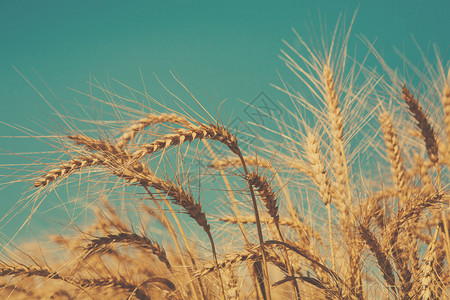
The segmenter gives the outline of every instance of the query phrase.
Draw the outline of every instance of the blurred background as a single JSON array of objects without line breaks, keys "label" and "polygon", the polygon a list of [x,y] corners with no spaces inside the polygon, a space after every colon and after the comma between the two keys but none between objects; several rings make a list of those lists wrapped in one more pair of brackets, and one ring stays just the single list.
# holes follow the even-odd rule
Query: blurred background
[{"label": "blurred background", "polygon": [[[107,85],[117,80],[140,91],[147,90],[148,94],[170,106],[173,100],[163,88],[161,82],[176,94],[183,90],[170,73],[175,72],[206,108],[215,111],[221,103],[220,112],[224,120],[247,120],[252,118],[245,110],[245,103],[267,99],[272,103],[288,100],[285,95],[271,87],[270,83],[281,84],[277,72],[283,74],[290,73],[278,57],[281,49],[286,49],[283,40],[295,45],[294,29],[308,40],[310,36],[320,36],[321,28],[329,33],[333,30],[339,15],[344,15],[346,26],[357,9],[357,15],[352,29],[351,50],[357,45],[358,55],[365,56],[367,49],[359,40],[362,36],[375,43],[375,47],[392,67],[403,68],[400,52],[415,64],[423,57],[417,46],[430,58],[434,57],[433,43],[439,48],[444,61],[448,61],[450,46],[450,0],[372,1],[231,1],[222,2],[204,1],[91,1],[55,1],[1,0],[0,5],[0,156],[0,214],[5,215],[31,184],[27,183],[8,184],[18,178],[7,177],[27,161],[9,154],[53,150],[44,143],[29,137],[30,131],[23,132],[23,127],[31,130],[35,136],[48,135],[54,128],[48,126],[50,118],[55,118],[52,107],[68,109],[90,101],[73,90],[89,93],[89,81]],[[0,231],[9,236],[15,233],[28,214],[24,214],[4,226],[6,219],[0,222]],[[180,94],[188,104],[194,102],[184,93]],[[47,205],[51,208],[59,203],[54,202]]]}]

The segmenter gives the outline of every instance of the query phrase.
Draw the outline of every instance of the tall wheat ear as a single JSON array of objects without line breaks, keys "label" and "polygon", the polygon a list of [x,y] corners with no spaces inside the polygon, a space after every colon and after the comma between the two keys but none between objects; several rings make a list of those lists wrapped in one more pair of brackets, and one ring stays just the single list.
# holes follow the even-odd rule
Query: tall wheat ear
[{"label": "tall wheat ear", "polygon": [[[331,254],[330,260],[334,269],[338,270],[346,276],[346,284],[352,288],[350,294],[360,298],[364,297],[362,273],[363,264],[361,256],[362,249],[356,224],[358,223],[357,205],[359,189],[363,185],[357,180],[362,178],[354,166],[367,163],[359,159],[364,156],[359,152],[370,147],[375,135],[368,134],[373,129],[368,126],[373,118],[375,109],[368,102],[377,85],[377,77],[361,76],[366,70],[363,64],[356,64],[349,54],[349,40],[353,18],[348,29],[342,29],[339,22],[329,39],[326,35],[311,38],[312,46],[297,34],[298,42],[301,46],[302,52],[287,43],[291,53],[283,51],[282,59],[298,80],[300,89],[292,88],[282,80],[283,86],[278,88],[289,96],[298,115],[290,114],[294,124],[286,124],[286,136],[292,148],[300,148],[293,153],[303,153],[301,146],[308,150],[304,160],[309,162],[310,179],[317,185],[328,215],[329,233],[329,247]],[[312,127],[316,133],[320,131],[322,143],[316,143],[307,130]],[[322,144],[323,159],[319,161],[325,165],[317,164],[317,152],[315,144]],[[295,137],[308,138],[308,145],[293,138]],[[337,262],[333,257],[347,258],[346,264],[341,259]],[[332,207],[337,207],[340,214],[334,214]],[[327,170],[329,176],[324,176],[323,168]]]}]

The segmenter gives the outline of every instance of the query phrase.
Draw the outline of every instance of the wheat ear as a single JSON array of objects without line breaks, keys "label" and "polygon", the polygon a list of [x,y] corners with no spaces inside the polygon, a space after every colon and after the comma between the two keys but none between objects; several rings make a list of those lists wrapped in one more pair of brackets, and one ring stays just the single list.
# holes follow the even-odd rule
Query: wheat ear
[{"label": "wheat ear", "polygon": [[191,124],[187,119],[183,117],[176,114],[168,114],[164,113],[160,114],[155,114],[151,113],[145,117],[138,120],[133,124],[123,130],[125,132],[117,139],[116,144],[117,146],[122,148],[122,147],[126,146],[129,141],[134,138],[135,135],[149,126],[153,124],[160,123],[168,123],[179,124],[185,126],[190,126]]},{"label": "wheat ear", "polygon": [[149,250],[158,257],[158,259],[166,265],[169,270],[172,268],[167,258],[166,253],[163,247],[156,242],[149,239],[148,237],[129,232],[121,232],[117,234],[108,234],[107,236],[101,237],[91,240],[89,244],[85,249],[87,255],[91,255],[99,251],[106,246],[114,243],[118,243],[132,245],[136,245],[145,249]]},{"label": "wheat ear", "polygon": [[[264,159],[260,157],[256,157],[248,155],[243,157],[246,164],[258,167],[269,170],[274,173],[274,176],[278,183],[281,189],[284,194],[286,199],[285,199],[289,209],[290,214],[293,219],[297,219],[298,217],[289,193],[285,187],[285,185],[278,172],[272,165],[271,161]],[[231,157],[227,157],[223,159],[219,159],[213,154],[214,160],[208,167],[219,169],[223,176],[224,175],[223,168],[229,167],[233,166],[234,167],[242,166],[240,158]],[[239,221],[239,215],[236,216],[238,217],[237,221]],[[296,232],[300,235],[301,235],[299,231]],[[224,176],[224,179],[227,180]],[[226,186],[229,187],[229,185]]]},{"label": "wheat ear", "polygon": [[[255,221],[255,217],[251,215],[247,216],[233,217],[228,216],[224,216],[219,218],[220,221],[233,224],[253,224],[257,221]],[[299,223],[292,219],[279,218],[278,223],[281,225],[290,227],[303,230],[303,227],[298,224]],[[268,224],[273,224],[274,222],[273,218],[265,218],[263,217],[259,220],[263,223]]]},{"label": "wheat ear", "polygon": [[[350,241],[355,241],[355,233],[349,224],[355,224],[355,217],[353,211],[352,195],[350,185],[350,181],[348,167],[346,159],[343,137],[344,127],[344,123],[339,103],[338,92],[333,72],[328,64],[323,65],[323,77],[325,101],[328,108],[328,114],[332,140],[334,161],[334,169],[336,180],[336,190],[338,194],[339,200],[343,201],[345,198],[345,207],[346,205],[345,215],[341,217],[344,223],[345,230],[349,236]],[[361,269],[360,262],[360,255],[356,247],[349,248],[350,256],[350,279],[350,283],[353,289],[360,298],[363,297]]]},{"label": "wheat ear", "polygon": [[91,156],[86,156],[73,159],[67,162],[60,165],[56,168],[49,171],[43,176],[34,182],[34,186],[37,188],[46,186],[50,183],[55,181],[58,179],[71,174],[80,169],[97,165],[99,164],[99,158],[95,156],[89,155]]},{"label": "wheat ear", "polygon": [[402,297],[406,299],[409,295],[412,287],[411,276],[412,278],[412,272],[405,259],[404,246],[398,241],[398,237],[401,231],[410,227],[406,223],[420,216],[425,209],[437,203],[442,199],[443,195],[439,192],[431,193],[425,189],[416,199],[413,204],[399,211],[392,219],[388,227],[387,235],[389,243],[392,248],[392,255],[398,274],[400,286],[399,290]]},{"label": "wheat ear", "polygon": [[379,120],[383,133],[385,143],[390,161],[391,171],[394,183],[398,192],[400,203],[406,205],[408,201],[407,180],[403,164],[403,160],[400,147],[398,138],[390,117],[387,112],[382,112],[379,116]]},{"label": "wheat ear", "polygon": [[439,285],[439,275],[436,271],[439,269],[437,258],[436,244],[439,231],[439,228],[437,228],[435,233],[433,239],[429,245],[426,253],[422,259],[423,263],[419,270],[420,278],[419,276],[420,284],[420,290],[419,294],[422,300],[440,299],[439,298],[440,291],[441,287]]},{"label": "wheat ear", "polygon": [[420,106],[418,100],[414,98],[409,89],[404,85],[402,87],[402,95],[404,100],[407,105],[409,110],[415,119],[416,120],[416,124],[420,131],[425,144],[429,159],[434,163],[437,163],[438,159],[438,149],[436,136],[434,132],[433,128],[427,117],[425,113]]},{"label": "wheat ear", "polygon": [[[140,287],[147,282],[144,282],[138,285],[126,281],[122,278],[95,278],[91,279],[81,278],[83,279],[71,280],[74,285],[82,289],[87,288],[109,287],[122,289],[127,291],[131,293],[129,297],[134,295],[140,300],[148,300],[150,299],[146,292]],[[151,280],[147,281],[151,283]]]},{"label": "wheat ear", "polygon": [[256,172],[252,172],[247,175],[247,181],[256,188],[262,201],[263,201],[268,212],[274,221],[275,224],[278,224],[279,217],[278,212],[278,208],[277,199],[271,187],[266,178],[261,176]]},{"label": "wheat ear", "polygon": [[[255,171],[247,174],[247,180],[249,184],[254,186],[258,192],[260,197],[264,203],[266,208],[274,223],[276,227],[280,239],[284,242],[284,237],[280,228],[279,219],[277,199],[273,191],[271,186],[265,177],[261,176]],[[285,259],[287,267],[288,275],[293,277],[293,270],[289,260],[288,254],[285,248]],[[295,278],[292,281],[294,291],[298,300],[302,299],[301,298],[297,282]]]},{"label": "wheat ear", "polygon": [[341,199],[345,199],[348,181],[348,177],[346,167],[344,148],[343,143],[343,119],[339,105],[339,101],[333,76],[331,69],[326,64],[323,68],[323,78],[325,86],[325,93],[328,110],[329,124],[330,124],[333,148],[334,160],[334,168],[337,184],[337,191]]},{"label": "wheat ear", "polygon": [[24,275],[28,277],[32,276],[36,276],[50,278],[59,279],[63,279],[63,277],[57,273],[49,269],[50,268],[35,266],[26,266],[20,265],[22,266],[0,266],[0,276],[19,276]]},{"label": "wheat ear", "polygon": [[[327,209],[328,219],[328,225],[330,245],[332,266],[332,269],[335,270],[335,258],[333,237],[332,230],[332,225],[331,206],[330,208],[331,200],[331,187],[326,170],[321,157],[320,152],[319,144],[315,136],[311,131],[307,129],[306,146],[306,155],[309,162],[310,166],[313,176],[312,178],[319,190],[319,193]],[[339,198],[338,201],[341,205],[337,207],[340,207],[342,211],[342,205]]]},{"label": "wheat ear", "polygon": [[[158,209],[161,213],[162,217],[161,221],[168,230],[174,242],[178,252],[182,265],[188,267],[185,259],[184,254],[181,248],[173,227],[172,226],[165,212],[161,206],[158,201],[148,187],[144,187],[148,194],[155,204]],[[193,256],[183,228],[180,223],[176,214],[170,204],[165,197],[161,195],[162,199],[169,209],[180,231],[180,233],[184,240],[187,253],[191,260],[192,266],[197,270],[197,265],[195,260]],[[204,299],[204,289],[203,284],[200,278],[197,280],[198,286],[202,299]],[[151,214],[153,213],[150,207],[146,206],[142,206],[147,213]],[[194,284],[190,279],[189,284],[192,290],[195,291]],[[197,293],[193,293],[194,298],[198,299]],[[191,272],[188,272],[189,276],[191,276]]]},{"label": "wheat ear", "polygon": [[[241,161],[239,157],[226,157],[222,159],[215,159],[209,166],[209,167],[218,169],[232,167],[236,167],[241,166]],[[248,155],[247,154],[244,158],[244,159],[247,165],[250,165],[260,167],[264,169],[273,169],[271,162],[267,160],[260,157],[256,157]]]},{"label": "wheat ear", "polygon": [[142,291],[139,287],[120,279],[109,278],[79,279],[72,278],[63,276],[53,271],[48,268],[36,266],[0,266],[0,276],[28,276],[26,277],[36,276],[64,281],[73,285],[79,288],[96,287],[106,287],[104,286],[117,287],[129,291],[133,294],[135,294],[138,299],[143,300],[147,300],[149,299],[146,293]]},{"label": "wheat ear", "polygon": [[396,296],[397,292],[395,278],[392,266],[387,255],[380,244],[375,236],[369,229],[364,226],[360,225],[358,228],[360,234],[362,238],[365,242],[368,247],[377,260],[378,265],[382,273],[382,275],[389,287],[393,292]]},{"label": "wheat ear", "polygon": [[147,155],[152,154],[158,151],[163,150],[175,145],[179,145],[185,142],[190,142],[196,139],[210,139],[218,141],[226,145],[234,153],[240,155],[240,150],[237,143],[236,137],[223,127],[221,126],[200,124],[199,126],[190,126],[189,129],[175,129],[175,134],[168,134],[151,143],[142,145],[139,149],[134,152],[132,156],[136,159],[139,159]]},{"label": "wheat ear", "polygon": [[327,172],[324,165],[320,152],[319,144],[314,134],[308,130],[306,140],[306,154],[312,173],[312,179],[319,189],[319,193],[325,205],[329,205],[331,202],[331,187]]}]

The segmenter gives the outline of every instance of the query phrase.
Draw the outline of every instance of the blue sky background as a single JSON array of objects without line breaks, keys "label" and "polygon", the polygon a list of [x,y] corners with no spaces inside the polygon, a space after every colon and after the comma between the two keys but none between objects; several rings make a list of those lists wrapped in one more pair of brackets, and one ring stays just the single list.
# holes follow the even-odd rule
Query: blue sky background
[{"label": "blue sky background", "polygon": [[[357,35],[364,35],[370,40],[377,40],[376,47],[388,62],[401,67],[401,61],[392,48],[398,47],[414,62],[421,59],[411,36],[412,34],[423,49],[435,42],[448,62],[450,46],[450,0],[421,1],[417,0],[403,1],[382,0],[374,1],[191,1],[60,1],[0,0],[0,121],[9,124],[18,124],[45,133],[41,126],[52,111],[14,68],[14,66],[46,95],[51,103],[56,100],[40,80],[39,75],[53,91],[60,101],[69,105],[76,94],[67,87],[83,91],[89,90],[86,83],[92,75],[102,83],[112,77],[138,89],[142,89],[139,69],[141,69],[149,94],[157,98],[164,93],[154,74],[171,89],[180,89],[168,71],[175,70],[189,88],[210,108],[210,101],[216,105],[226,97],[223,111],[230,115],[233,110],[239,112],[240,99],[250,102],[262,91],[275,101],[285,97],[268,85],[279,82],[276,71],[289,72],[278,57],[281,48],[285,48],[281,40],[294,41],[293,28],[301,35],[307,35],[311,24],[318,26],[319,15],[326,20],[329,30],[333,29],[338,13],[346,13],[349,18],[359,8],[353,30],[354,42]],[[0,148],[13,152],[45,150],[45,145],[36,145],[28,139],[0,138]],[[9,209],[24,190],[25,185],[14,185],[0,189],[0,212]],[[0,136],[18,136],[21,132],[0,123]],[[2,166],[15,161],[12,157],[2,154],[0,160]],[[0,168],[1,175],[7,174],[8,170]],[[367,50],[361,45],[362,54]],[[11,227],[4,232],[10,234]]]}]

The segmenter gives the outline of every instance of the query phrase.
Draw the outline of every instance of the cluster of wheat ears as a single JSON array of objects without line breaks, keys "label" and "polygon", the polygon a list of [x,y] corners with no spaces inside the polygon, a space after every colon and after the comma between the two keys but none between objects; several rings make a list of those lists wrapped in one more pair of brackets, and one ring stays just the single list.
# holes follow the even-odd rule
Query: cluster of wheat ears
[{"label": "cluster of wheat ears", "polygon": [[[126,87],[131,96],[120,96],[111,89],[93,84],[107,100],[86,93],[94,100],[114,108],[115,122],[88,120],[96,130],[80,132],[73,125],[78,119],[60,115],[65,133],[48,137],[60,154],[37,162],[27,200],[34,203],[33,212],[47,195],[54,193],[67,205],[73,201],[84,208],[86,222],[82,226],[74,217],[64,231],[33,252],[10,250],[5,246],[0,267],[0,292],[2,299],[216,299],[440,299],[450,297],[450,244],[448,211],[447,170],[450,160],[450,71],[439,57],[434,64],[424,59],[422,71],[410,67],[421,76],[419,82],[401,76],[386,65],[368,42],[369,52],[379,58],[383,71],[381,75],[348,55],[349,30],[336,30],[330,41],[310,46],[299,37],[296,48],[286,43],[289,51],[282,51],[282,59],[298,81],[298,86],[288,85],[283,78],[278,88],[289,101],[282,118],[260,111],[277,129],[264,128],[269,137],[252,136],[257,142],[248,143],[251,137],[204,112],[197,114],[187,106],[180,113],[166,108],[162,114],[153,109],[158,104],[148,94]],[[140,96],[148,103],[139,102],[140,110],[130,109]],[[79,199],[84,191],[85,202]]]}]

